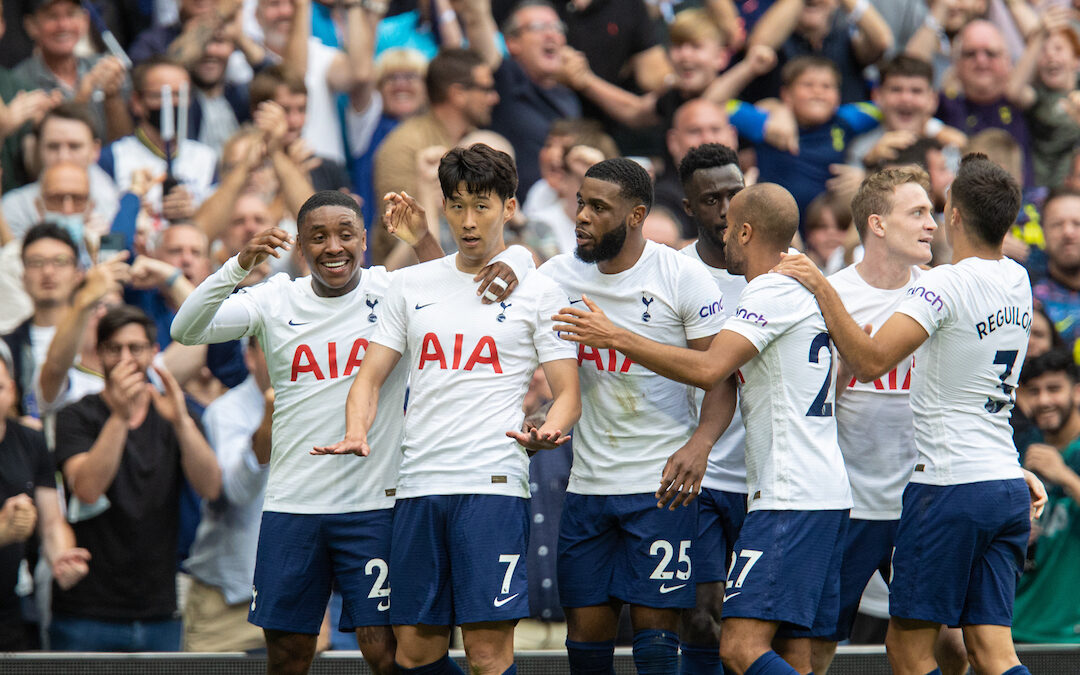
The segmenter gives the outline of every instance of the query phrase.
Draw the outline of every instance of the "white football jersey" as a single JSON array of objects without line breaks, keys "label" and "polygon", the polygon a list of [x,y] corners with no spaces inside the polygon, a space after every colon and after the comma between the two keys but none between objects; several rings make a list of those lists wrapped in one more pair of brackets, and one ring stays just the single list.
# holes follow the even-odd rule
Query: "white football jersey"
[{"label": "white football jersey", "polygon": [[[850,481],[854,506],[850,517],[871,520],[891,520],[900,518],[903,492],[916,459],[912,414],[909,402],[914,357],[908,357],[888,373],[872,382],[861,383],[852,377],[846,389],[837,399],[836,416],[838,439]],[[911,266],[911,276],[905,285],[896,289],[879,289],[868,284],[860,275],[854,264],[829,277],[830,282],[839,295],[847,311],[860,326],[872,325],[872,336],[884,324],[923,273],[917,266]]]},{"label": "white football jersey", "polygon": [[[657,490],[667,458],[687,442],[698,423],[698,409],[694,399],[694,389],[651,372],[615,350],[578,346],[577,355],[582,394],[582,416],[574,431],[574,457],[568,489],[569,493],[601,495],[652,493]],[[720,294],[705,266],[668,247],[647,240],[644,251],[633,267],[617,274],[603,274],[595,264],[584,263],[570,254],[557,255],[538,269],[560,285],[570,298],[571,306],[583,309],[582,294],[588,295],[616,325],[663,344],[685,347],[689,340],[716,335],[722,323]]]},{"label": "white football jersey", "polygon": [[723,327],[747,338],[760,353],[740,369],[738,378],[741,409],[746,429],[746,461],[749,510],[827,510],[852,508],[852,499],[842,455],[837,442],[834,412],[835,374],[830,337],[814,296],[793,278],[769,272],[753,279],[742,293],[734,314]]},{"label": "white football jersey", "polygon": [[386,308],[373,340],[402,354],[401,362],[411,380],[397,491],[398,498],[453,494],[489,494],[529,497],[528,455],[506,432],[520,429],[524,418],[522,403],[532,376],[540,363],[575,357],[575,346],[554,334],[552,316],[567,304],[566,294],[552,281],[533,272],[524,277],[507,301],[484,305],[476,294],[475,275],[458,270],[454,254],[440,259],[398,271],[386,299]]},{"label": "white football jersey", "polygon": [[[391,276],[382,266],[363,270],[356,290],[339,297],[322,297],[313,292],[310,276],[291,280],[284,274],[275,275],[262,283],[229,295],[246,274],[234,256],[195,290],[174,319],[173,337],[185,343],[217,342],[256,334],[265,353],[275,397],[272,430],[272,448],[264,511],[293,513],[344,513],[393,507],[402,428],[407,369],[396,367],[380,391],[378,414],[369,435],[370,456],[313,456],[310,449],[339,442],[345,435],[345,401],[370,339],[383,319],[386,292]],[[191,317],[208,309],[214,316],[202,331],[190,330]]]},{"label": "white football jersey", "polygon": [[924,273],[897,309],[917,321],[930,336],[915,354],[918,366],[912,381],[911,400],[918,457],[910,481],[917,483],[947,485],[1022,477],[1009,419],[1019,375],[1025,358],[1032,315],[1032,297],[1029,277],[1023,267],[1009,259],[991,260],[969,257],[954,265],[942,265]]},{"label": "white football jersey", "polygon": [[[702,487],[738,493],[746,493],[745,438],[745,429],[740,409],[737,405],[730,424],[717,441],[709,455],[706,473],[702,482]],[[713,277],[722,295],[720,315],[726,320],[733,312],[739,297],[747,284],[744,276],[730,274],[727,270],[704,265]],[[682,253],[694,259],[701,261],[696,245],[691,244],[681,249]],[[704,391],[699,389],[695,391],[695,399],[699,409],[704,397]]]}]

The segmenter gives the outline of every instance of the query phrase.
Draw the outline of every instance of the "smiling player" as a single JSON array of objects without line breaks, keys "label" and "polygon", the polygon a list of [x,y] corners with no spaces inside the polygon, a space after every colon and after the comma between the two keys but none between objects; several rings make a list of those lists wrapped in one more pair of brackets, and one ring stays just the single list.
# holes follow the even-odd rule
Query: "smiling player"
[{"label": "smiling player", "polygon": [[[529,518],[528,456],[517,443],[536,451],[561,445],[580,414],[580,397],[573,345],[558,338],[551,330],[553,313],[566,303],[566,296],[553,282],[538,274],[526,275],[509,301],[484,306],[476,296],[471,278],[505,248],[502,228],[516,210],[517,173],[508,154],[480,144],[451,150],[441,160],[438,173],[444,199],[444,211],[459,253],[399,271],[386,296],[384,313],[348,397],[345,441],[314,449],[319,453],[373,455],[387,383],[400,370],[409,374],[410,392],[393,520],[390,580],[395,595],[389,616],[397,639],[396,663],[400,670],[425,674],[461,672],[447,654],[451,625],[461,624],[466,657],[474,672],[514,673],[513,631],[516,620],[529,615],[525,560]],[[538,364],[542,366],[555,399],[541,428],[522,433],[522,401]],[[394,227],[420,231],[424,210],[407,196],[391,195],[387,219]]]},{"label": "smiling player", "polygon": [[312,275],[291,281],[284,273],[233,295],[233,288],[262,261],[291,247],[289,235],[276,227],[263,232],[199,286],[181,307],[172,325],[172,337],[183,344],[213,343],[255,334],[265,352],[275,395],[270,466],[249,619],[266,631],[270,673],[307,673],[333,581],[339,585],[344,601],[340,626],[345,630],[356,629],[360,648],[376,673],[389,673],[393,667],[394,644],[388,617],[390,587],[387,582],[392,511],[400,445],[406,373],[401,367],[384,383],[382,412],[371,430],[371,444],[379,451],[364,459],[353,457],[315,458],[308,455],[312,444],[331,443],[344,433],[344,401],[373,334],[382,320],[390,276],[382,267],[360,268],[365,244],[363,223],[357,202],[338,191],[322,191],[312,196],[298,212],[298,242]]}]

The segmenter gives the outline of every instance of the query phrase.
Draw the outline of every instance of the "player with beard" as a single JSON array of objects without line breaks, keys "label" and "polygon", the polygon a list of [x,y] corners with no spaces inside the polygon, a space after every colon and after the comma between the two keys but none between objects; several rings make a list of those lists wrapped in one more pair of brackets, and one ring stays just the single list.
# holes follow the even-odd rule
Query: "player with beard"
[{"label": "player with beard", "polygon": [[[707,396],[699,412],[689,389],[649,371],[617,351],[579,346],[577,354],[583,401],[582,417],[575,429],[574,458],[561,521],[558,558],[559,589],[568,624],[567,647],[571,673],[610,672],[620,605],[629,602],[634,630],[634,658],[638,673],[670,673],[676,671],[680,610],[695,607],[694,542],[697,536],[697,497],[710,451],[734,410],[734,389],[721,389]],[[651,206],[653,194],[649,175],[634,162],[617,157],[589,167],[577,196],[577,251],[552,258],[538,270],[562,285],[574,307],[592,297],[610,307],[615,323],[642,332],[665,344],[704,350],[722,325],[722,297],[704,266],[687,256],[644,239],[640,228]]]},{"label": "player with beard", "polygon": [[[703,675],[722,672],[718,640],[728,561],[746,513],[745,427],[737,407],[733,419],[710,452],[698,502],[699,514],[698,535],[693,548],[697,603],[694,609],[683,613],[681,671],[685,675]],[[704,263],[724,297],[720,313],[725,319],[733,312],[738,298],[747,283],[743,276],[731,274],[727,269],[723,240],[730,201],[745,185],[736,153],[727,146],[709,143],[690,149],[677,168],[685,196],[683,207],[696,222],[699,236],[696,242],[685,247],[681,252]],[[696,400],[700,406],[705,394],[697,389]]]},{"label": "player with beard", "polygon": [[[360,208],[352,198],[334,190],[313,194],[297,214],[298,242],[312,275],[292,280],[282,273],[233,295],[234,288],[263,261],[291,248],[291,237],[278,227],[265,230],[195,289],[180,308],[172,325],[172,338],[184,344],[213,343],[255,334],[265,352],[274,396],[272,448],[249,620],[263,627],[267,640],[269,673],[307,673],[332,586],[336,582],[344,598],[340,628],[357,632],[359,646],[375,673],[392,673],[395,645],[388,618],[390,588],[387,583],[391,520],[401,440],[406,371],[400,367],[382,388],[381,411],[370,434],[371,445],[380,450],[369,457],[310,457],[312,444],[330,444],[345,433],[344,404],[353,379],[382,316],[391,276],[381,267],[361,269],[365,240]],[[441,255],[439,248],[417,249],[424,260]],[[481,291],[495,274],[487,269]]]},{"label": "player with beard", "polygon": [[813,295],[786,277],[767,272],[780,261],[799,224],[798,208],[792,195],[779,185],[764,183],[743,189],[734,196],[727,211],[724,252],[728,270],[749,280],[730,319],[705,353],[654,342],[647,335],[618,326],[597,304],[586,300],[587,310],[568,308],[557,317],[567,338],[598,348],[616,349],[660,375],[706,388],[727,384],[735,373],[739,373],[740,405],[745,422],[748,513],[738,537],[727,577],[720,653],[725,663],[737,672],[758,675],[791,675],[810,671],[810,644],[806,630],[835,624],[838,608],[838,575],[851,498],[833,419],[833,370],[829,337]]}]

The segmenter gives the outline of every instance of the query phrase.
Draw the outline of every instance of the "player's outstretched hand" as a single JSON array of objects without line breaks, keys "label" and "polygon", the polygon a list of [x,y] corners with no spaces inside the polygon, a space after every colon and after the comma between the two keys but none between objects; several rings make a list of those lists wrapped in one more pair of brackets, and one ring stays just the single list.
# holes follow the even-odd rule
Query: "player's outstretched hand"
[{"label": "player's outstretched hand", "polygon": [[701,485],[707,466],[707,461],[711,447],[698,445],[691,442],[679,449],[668,458],[661,479],[660,486],[654,495],[658,499],[657,508],[667,507],[673,512],[679,505],[689,505],[700,493]]},{"label": "player's outstretched hand", "polygon": [[346,437],[345,439],[329,446],[315,446],[310,453],[312,455],[340,455],[353,454],[358,456],[367,457],[370,453],[370,448],[365,438],[354,438]]},{"label": "player's outstretched hand", "polygon": [[293,240],[290,234],[281,228],[273,227],[259,233],[252,238],[238,256],[238,262],[244,270],[250,271],[263,262],[270,256],[282,257],[278,249],[287,251],[291,248]]},{"label": "player's outstretched hand", "polygon": [[781,262],[770,271],[786,275],[794,278],[816,295],[822,284],[828,283],[816,264],[805,255],[800,253],[796,254],[781,253]]},{"label": "player's outstretched hand", "polygon": [[383,196],[383,200],[386,204],[383,220],[386,231],[411,246],[415,246],[429,232],[426,220],[426,211],[414,198],[404,191],[400,193],[390,192]]},{"label": "player's outstretched hand", "polygon": [[1026,469],[1022,469],[1024,476],[1031,498],[1031,511],[1030,516],[1032,520],[1040,517],[1048,500],[1047,492],[1041,480],[1034,474]]},{"label": "player's outstretched hand", "polygon": [[560,429],[547,429],[543,427],[538,428],[532,425],[526,424],[526,431],[507,431],[506,435],[511,438],[530,451],[550,450],[558,447],[570,440],[570,435],[563,435]]},{"label": "player's outstretched hand", "polygon": [[586,306],[587,310],[568,307],[561,309],[559,314],[552,316],[553,321],[560,322],[552,327],[564,339],[585,344],[597,348],[613,348],[620,329],[614,325],[602,310],[584,294],[581,300]]},{"label": "player's outstretched hand", "polygon": [[479,282],[479,286],[477,290],[477,295],[482,296],[482,304],[490,304],[504,301],[511,295],[518,285],[518,280],[513,270],[505,262],[495,261],[485,267],[474,277],[474,281]]}]

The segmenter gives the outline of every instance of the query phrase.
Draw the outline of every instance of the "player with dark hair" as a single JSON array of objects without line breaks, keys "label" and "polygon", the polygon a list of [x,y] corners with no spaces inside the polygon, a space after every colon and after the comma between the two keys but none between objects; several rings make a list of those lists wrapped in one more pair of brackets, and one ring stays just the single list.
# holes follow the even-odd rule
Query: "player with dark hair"
[{"label": "player with dark hair", "polygon": [[[391,541],[390,584],[394,594],[389,616],[397,640],[396,665],[399,671],[426,675],[460,672],[448,655],[451,626],[460,623],[467,659],[473,672],[514,674],[513,633],[516,620],[530,615],[524,560],[529,523],[529,460],[519,443],[532,452],[561,446],[580,413],[580,394],[572,347],[551,332],[551,316],[566,299],[555,283],[533,272],[521,280],[510,301],[486,306],[476,297],[471,277],[506,249],[502,230],[516,209],[517,175],[508,154],[480,144],[450,150],[441,161],[438,174],[445,199],[444,212],[459,249],[458,253],[399,271],[385,298],[385,309],[348,396],[344,441],[315,448],[314,453],[372,455],[388,452],[374,441],[387,380],[400,370],[409,375],[410,392],[400,453],[389,453],[400,460]],[[537,365],[542,366],[555,398],[543,425],[523,433],[523,399]],[[385,220],[396,229],[420,230],[426,223],[423,208],[402,195],[390,195]]]},{"label": "player with dark hair", "polygon": [[[698,494],[708,455],[734,408],[734,390],[707,396],[699,414],[688,388],[655,375],[613,349],[600,350],[579,346],[577,359],[585,398],[581,420],[575,429],[574,458],[561,522],[558,565],[560,594],[568,620],[568,650],[571,673],[609,672],[621,603],[629,603],[634,631],[634,660],[639,673],[668,673],[676,671],[680,610],[695,607],[694,541],[697,535]],[[593,297],[609,306],[617,323],[641,331],[666,344],[704,350],[722,324],[722,297],[703,265],[671,249],[645,240],[640,229],[652,203],[652,186],[646,171],[630,160],[615,157],[590,167],[578,193],[576,253],[556,256],[539,269],[565,289],[573,307]]]},{"label": "player with dark hair", "polygon": [[972,665],[978,673],[1028,674],[1017,658],[1010,634],[1015,587],[1023,567],[1032,511],[1046,500],[1041,484],[1020,468],[1008,421],[1033,315],[1031,290],[1025,269],[1002,254],[1002,240],[1015,221],[1021,202],[1020,187],[1012,176],[979,153],[963,158],[946,205],[946,236],[953,250],[953,262],[923,273],[897,309],[871,337],[849,316],[835,290],[802,256],[790,256],[777,269],[797,278],[815,293],[841,356],[860,382],[879,378],[921,346],[920,363],[912,372],[911,400],[918,457],[903,497],[903,510],[896,536],[890,604],[891,620],[886,644],[893,669],[899,675],[939,674],[933,648],[941,625],[961,626]]},{"label": "player with dark hair", "polygon": [[336,191],[320,191],[311,197],[298,212],[296,240],[312,274],[292,281],[283,273],[233,295],[234,288],[262,261],[292,247],[292,237],[275,227],[256,235],[241,252],[204,281],[181,306],[171,327],[173,339],[185,344],[219,342],[255,334],[265,352],[274,394],[272,448],[249,620],[265,629],[270,673],[307,673],[333,582],[338,585],[344,598],[340,629],[356,632],[360,648],[376,673],[393,672],[394,640],[389,627],[389,546],[405,393],[406,369],[401,367],[384,383],[382,411],[369,435],[376,452],[369,458],[313,458],[309,453],[312,444],[328,444],[344,435],[344,400],[373,334],[382,322],[390,276],[383,267],[361,268],[366,239],[359,208],[353,198]]},{"label": "player with dark hair", "polygon": [[[596,303],[586,302],[589,311],[569,308],[556,318],[565,322],[555,327],[572,339],[594,347],[618,350],[644,367],[672,379],[719,390],[730,387],[735,373],[739,371],[740,405],[745,422],[748,513],[736,541],[727,577],[720,653],[725,663],[738,672],[757,675],[790,674],[810,671],[810,631],[835,624],[838,607],[838,575],[851,498],[833,417],[833,370],[829,337],[813,296],[791,279],[767,272],[780,261],[799,225],[798,206],[789,192],[776,184],[761,183],[737,192],[728,207],[724,252],[728,270],[749,280],[731,317],[705,352],[656,343],[643,331],[625,329],[609,319]],[[774,639],[783,656],[773,651]]]},{"label": "player with dark hair", "polygon": [[[719,632],[728,562],[746,514],[745,427],[737,407],[732,421],[710,451],[701,487],[698,533],[693,549],[697,604],[694,610],[684,612],[681,635],[681,672],[685,675],[704,675],[722,672],[719,650]],[[705,264],[724,298],[720,313],[725,319],[733,313],[737,299],[747,284],[744,276],[728,273],[723,238],[728,225],[727,215],[731,199],[745,186],[736,151],[726,146],[710,143],[690,149],[679,164],[678,174],[685,196],[682,206],[697,224],[698,240],[682,249],[682,253]],[[694,393],[698,404],[702,404],[703,392],[699,390]]]}]

